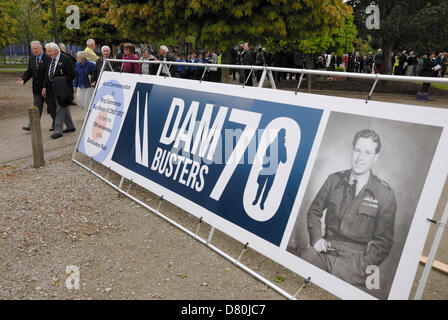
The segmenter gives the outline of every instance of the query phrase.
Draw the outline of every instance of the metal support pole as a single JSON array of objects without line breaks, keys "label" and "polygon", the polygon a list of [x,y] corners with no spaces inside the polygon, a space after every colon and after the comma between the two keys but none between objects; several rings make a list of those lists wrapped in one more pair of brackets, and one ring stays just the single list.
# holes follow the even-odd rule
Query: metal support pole
[{"label": "metal support pole", "polygon": [[299,79],[299,82],[295,92],[296,96],[298,92],[303,79],[304,73],[302,73]]},{"label": "metal support pole", "polygon": [[159,200],[160,200],[157,208],[157,212],[160,212],[160,208],[163,201],[163,195],[162,195]]},{"label": "metal support pole", "polygon": [[237,260],[235,261],[240,262],[240,260],[242,257],[245,251],[246,251],[249,244],[248,241],[244,246]]},{"label": "metal support pole", "polygon": [[304,280],[304,282],[300,288],[298,290],[292,297],[294,299],[296,299],[297,295],[301,292],[310,281],[311,279],[311,277],[308,277],[308,278]]},{"label": "metal support pole", "polygon": [[110,63],[110,61],[107,61],[109,67],[112,72],[114,72],[115,71]]},{"label": "metal support pole", "polygon": [[379,80],[377,79],[376,79],[367,98],[366,101],[367,104],[368,102],[368,100],[370,100],[376,86]]},{"label": "metal support pole", "polygon": [[202,222],[203,218],[202,216],[199,220],[199,222],[196,230],[195,237],[197,238],[200,226]]},{"label": "metal support pole", "polygon": [[120,180],[120,182],[118,188],[119,189],[121,190],[124,182],[125,178],[122,176]]},{"label": "metal support pole", "polygon": [[127,189],[126,193],[129,194],[129,191],[132,185],[133,181],[132,178]]},{"label": "metal support pole", "polygon": [[57,20],[56,11],[55,0],[52,0],[52,4],[53,18],[53,22],[54,26],[53,30],[54,30],[55,43],[58,43],[57,25]]},{"label": "metal support pole", "polygon": [[260,79],[260,81],[258,85],[259,88],[262,88],[267,74],[267,71],[265,67],[263,70],[263,71],[262,75]]},{"label": "metal support pole", "polygon": [[206,69],[205,67],[201,77],[200,81],[201,83],[203,79],[207,70]]},{"label": "metal support pole", "polygon": [[243,89],[244,87],[245,86],[252,75],[253,71],[252,67],[251,69],[248,76],[243,85]]},{"label": "metal support pole", "polygon": [[108,181],[108,177],[110,173],[111,169],[109,166],[108,169],[105,179],[107,180],[105,181]]},{"label": "metal support pole", "polygon": [[156,76],[160,76],[160,75],[162,68],[162,64],[163,63],[159,64],[159,66],[158,70],[156,74]]},{"label": "metal support pole", "polygon": [[447,202],[440,222],[438,224],[438,229],[435,237],[429,254],[426,263],[423,273],[420,280],[419,285],[416,291],[415,300],[421,300],[423,295],[424,290],[426,286],[427,281],[429,277],[429,274],[432,268],[433,263],[445,228],[448,220],[448,202]]},{"label": "metal support pole", "polygon": [[209,236],[207,240],[207,244],[208,246],[211,242],[214,234],[215,229],[216,228],[212,226],[210,231]]}]

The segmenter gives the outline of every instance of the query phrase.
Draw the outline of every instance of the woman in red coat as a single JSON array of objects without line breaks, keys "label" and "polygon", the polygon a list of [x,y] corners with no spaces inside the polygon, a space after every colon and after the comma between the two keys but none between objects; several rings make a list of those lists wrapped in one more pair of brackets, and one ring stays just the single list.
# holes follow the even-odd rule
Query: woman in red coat
[{"label": "woman in red coat", "polygon": [[[127,73],[131,73],[140,74],[141,70],[141,66],[140,63],[138,63],[124,62],[122,66],[122,72]],[[124,47],[124,54],[122,58],[124,60],[138,60],[134,53],[135,49],[134,45],[130,44],[126,44]]]}]

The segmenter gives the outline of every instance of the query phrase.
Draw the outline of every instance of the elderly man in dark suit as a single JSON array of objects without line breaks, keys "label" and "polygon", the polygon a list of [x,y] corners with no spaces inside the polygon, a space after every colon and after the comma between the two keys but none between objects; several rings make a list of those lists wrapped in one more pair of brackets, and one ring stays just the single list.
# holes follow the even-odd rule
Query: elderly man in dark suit
[{"label": "elderly man in dark suit", "polygon": [[[33,55],[29,60],[28,69],[24,73],[21,78],[17,78],[17,85],[22,86],[30,79],[32,78],[32,86],[34,101],[34,105],[38,107],[40,116],[42,115],[43,107],[45,101],[47,105],[47,111],[51,116],[53,120],[53,124],[49,131],[53,130],[54,121],[56,109],[53,100],[45,98],[42,94],[42,91],[46,74],[46,70],[51,62],[51,58],[43,52],[42,44],[38,41],[32,41],[30,44]],[[30,125],[23,127],[23,130],[30,131]]]},{"label": "elderly man in dark suit", "polygon": [[[54,134],[50,136],[56,140],[64,135],[62,134],[75,131],[75,127],[71,115],[69,107],[73,100],[73,80],[76,76],[76,72],[69,57],[61,54],[59,46],[55,43],[50,43],[47,47],[47,53],[50,57],[51,61],[48,65],[45,75],[44,87],[41,94],[45,97],[49,97],[54,103],[56,107],[56,114],[54,124]],[[63,124],[65,123],[67,127],[63,131]]]}]

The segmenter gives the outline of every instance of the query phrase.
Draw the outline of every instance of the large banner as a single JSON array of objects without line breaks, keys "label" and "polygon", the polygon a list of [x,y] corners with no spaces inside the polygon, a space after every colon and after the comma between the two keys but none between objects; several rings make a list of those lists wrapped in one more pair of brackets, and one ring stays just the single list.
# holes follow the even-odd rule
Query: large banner
[{"label": "large banner", "polygon": [[408,299],[429,227],[425,219],[433,216],[448,170],[448,110],[341,98],[188,80],[104,72],[83,132],[78,150],[114,171],[185,210],[304,277],[311,277],[312,282],[344,299]]}]

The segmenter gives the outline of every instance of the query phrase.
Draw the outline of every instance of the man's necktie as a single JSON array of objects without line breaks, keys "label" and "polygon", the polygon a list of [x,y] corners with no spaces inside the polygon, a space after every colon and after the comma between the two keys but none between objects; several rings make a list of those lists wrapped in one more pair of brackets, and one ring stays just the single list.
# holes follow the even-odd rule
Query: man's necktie
[{"label": "man's necktie", "polygon": [[52,79],[54,75],[55,71],[56,63],[56,59],[53,59],[50,67],[50,79]]},{"label": "man's necktie", "polygon": [[39,66],[39,57],[36,57],[36,69],[38,72]]},{"label": "man's necktie", "polygon": [[355,179],[354,178],[352,185],[351,184],[351,189],[352,197],[354,198],[356,195],[357,182],[359,182]]}]

